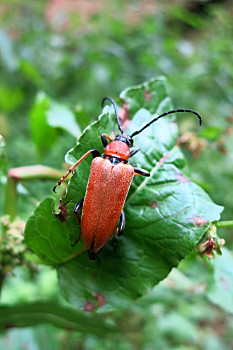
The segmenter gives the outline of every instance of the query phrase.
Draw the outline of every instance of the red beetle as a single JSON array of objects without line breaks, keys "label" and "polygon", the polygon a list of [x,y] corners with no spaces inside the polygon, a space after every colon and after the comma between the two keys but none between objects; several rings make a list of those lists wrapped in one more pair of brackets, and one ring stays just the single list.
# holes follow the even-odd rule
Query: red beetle
[{"label": "red beetle", "polygon": [[179,112],[189,112],[198,116],[201,125],[202,121],[201,116],[195,111],[188,109],[171,110],[160,115],[147,124],[142,128],[131,135],[124,134],[123,129],[120,123],[115,102],[110,97],[105,97],[102,102],[102,107],[107,99],[113,104],[120,134],[116,136],[114,141],[107,134],[102,134],[101,138],[104,148],[104,153],[102,158],[98,150],[94,149],[90,150],[79,159],[58,182],[53,189],[55,193],[56,186],[61,184],[64,179],[91,153],[93,157],[89,178],[86,190],[85,197],[78,202],[74,208],[74,212],[79,222],[80,222],[78,214],[82,208],[81,225],[81,236],[90,260],[96,260],[97,256],[113,235],[115,232],[119,236],[122,234],[125,226],[125,217],[123,209],[124,203],[132,180],[134,176],[151,176],[148,171],[134,167],[128,163],[128,159],[138,152],[140,148],[136,148],[130,152],[130,149],[133,145],[133,137],[137,135],[160,118],[169,114]]}]

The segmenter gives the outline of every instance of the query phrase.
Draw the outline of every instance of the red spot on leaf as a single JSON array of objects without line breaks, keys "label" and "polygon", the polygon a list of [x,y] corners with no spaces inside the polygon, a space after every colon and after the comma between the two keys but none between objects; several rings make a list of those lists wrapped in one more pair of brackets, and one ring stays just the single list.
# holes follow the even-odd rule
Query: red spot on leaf
[{"label": "red spot on leaf", "polygon": [[144,97],[146,101],[151,100],[152,99],[152,95],[149,91],[145,90],[144,93]]},{"label": "red spot on leaf", "polygon": [[106,300],[105,296],[101,293],[99,292],[95,292],[97,293],[93,293],[93,296],[95,296],[98,303],[98,306],[101,307],[105,305],[106,304]]},{"label": "red spot on leaf", "polygon": [[209,221],[198,216],[196,216],[193,218],[193,222],[196,227],[199,227],[204,225]]},{"label": "red spot on leaf", "polygon": [[93,312],[96,308],[96,307],[93,302],[89,301],[87,301],[84,303],[83,310],[89,312]]},{"label": "red spot on leaf", "polygon": [[152,209],[158,208],[158,206],[157,201],[156,203],[155,201],[151,203],[150,206]]}]

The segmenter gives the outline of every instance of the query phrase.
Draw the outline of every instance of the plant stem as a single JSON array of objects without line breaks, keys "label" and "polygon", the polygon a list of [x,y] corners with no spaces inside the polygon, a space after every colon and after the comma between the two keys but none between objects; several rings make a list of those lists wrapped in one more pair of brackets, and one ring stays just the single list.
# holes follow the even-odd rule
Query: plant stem
[{"label": "plant stem", "polygon": [[29,181],[37,179],[45,179],[56,180],[63,176],[64,171],[60,171],[47,166],[39,165],[32,166],[27,166],[9,169],[8,174],[7,187],[6,185],[5,203],[4,214],[10,216],[11,221],[15,219],[17,207],[17,197],[18,197],[16,189],[17,183],[20,181]]},{"label": "plant stem", "polygon": [[1,273],[0,274],[0,296],[1,298],[1,294],[4,281],[5,277],[5,274]]},{"label": "plant stem", "polygon": [[219,221],[214,223],[214,225],[218,228],[224,228],[233,227],[233,220],[229,221]]},{"label": "plant stem", "polygon": [[69,261],[82,254],[85,250],[85,248],[81,248],[80,250],[74,253],[63,260],[62,259],[61,263],[65,263]]},{"label": "plant stem", "polygon": [[57,170],[50,167],[45,166],[41,165],[35,165],[31,166],[27,166],[9,169],[8,174],[8,178],[12,178],[16,180],[17,181],[27,180],[42,179],[49,179],[54,180],[58,179],[63,176],[64,172],[64,171]]},{"label": "plant stem", "polygon": [[17,195],[16,189],[17,181],[13,178],[8,177],[7,181],[5,197],[5,202],[4,213],[5,215],[9,215],[12,221],[15,218],[16,214]]}]

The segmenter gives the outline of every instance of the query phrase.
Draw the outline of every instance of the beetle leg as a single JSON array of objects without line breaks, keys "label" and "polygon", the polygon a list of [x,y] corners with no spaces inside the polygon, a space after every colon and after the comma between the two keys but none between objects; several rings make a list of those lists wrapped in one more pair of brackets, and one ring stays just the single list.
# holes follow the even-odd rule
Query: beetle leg
[{"label": "beetle leg", "polygon": [[150,175],[151,174],[147,171],[143,169],[138,168],[134,168],[135,177],[136,176],[144,176],[149,177]]},{"label": "beetle leg", "polygon": [[85,153],[74,165],[69,168],[68,172],[64,175],[63,176],[57,183],[54,187],[53,190],[55,192],[56,187],[61,185],[61,184],[68,175],[73,172],[76,168],[88,155],[92,153],[93,158],[101,156],[98,150],[94,149],[92,149]]},{"label": "beetle leg", "polygon": [[84,198],[83,198],[75,205],[74,209],[74,213],[80,225],[80,219],[78,215],[78,214],[82,209],[84,201]]},{"label": "beetle leg", "polygon": [[[80,219],[78,215],[78,214],[82,209],[84,201],[84,198],[83,198],[75,205],[74,209],[74,213],[77,219],[77,220],[79,223],[80,225]],[[73,248],[76,244],[77,244],[80,239],[81,235],[81,231],[77,239],[72,245]]]},{"label": "beetle leg", "polygon": [[108,144],[108,140],[111,141],[113,141],[113,139],[108,135],[104,133],[101,135],[101,139],[104,147],[106,147]]},{"label": "beetle leg", "polygon": [[117,227],[116,234],[119,236],[121,236],[123,233],[125,226],[125,215],[123,209],[120,216],[119,224],[118,229]]},{"label": "beetle leg", "polygon": [[140,149],[141,148],[136,148],[130,152],[130,157],[131,157],[137,153]]}]

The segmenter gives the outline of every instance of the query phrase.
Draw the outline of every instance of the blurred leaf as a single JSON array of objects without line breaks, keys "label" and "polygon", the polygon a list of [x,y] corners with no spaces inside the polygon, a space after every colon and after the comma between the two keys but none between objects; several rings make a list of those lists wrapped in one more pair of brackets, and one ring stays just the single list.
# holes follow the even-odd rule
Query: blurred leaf
[{"label": "blurred leaf", "polygon": [[103,318],[78,311],[69,307],[69,308],[50,301],[51,302],[39,302],[24,304],[13,306],[6,306],[2,305],[0,308],[0,329],[3,330],[15,327],[27,327],[45,323],[53,324],[55,326],[61,328],[73,330],[89,334],[101,335],[105,332],[117,333],[119,331],[114,326],[107,323]]},{"label": "blurred leaf", "polygon": [[176,17],[185,23],[195,28],[200,28],[202,25],[204,21],[202,17],[197,13],[198,14],[193,13],[185,8],[185,6],[174,6],[169,9],[172,10],[174,17]]},{"label": "blurred leaf", "polygon": [[9,88],[5,86],[1,87],[0,88],[0,105],[2,110],[9,113],[10,112],[11,112],[17,108],[21,105],[22,105],[24,97],[23,91],[17,88]]},{"label": "blurred leaf", "polygon": [[199,337],[197,330],[193,324],[189,321],[188,322],[187,317],[184,315],[180,315],[175,312],[171,312],[165,317],[158,321],[158,327],[162,333],[166,336],[166,335],[171,337],[175,340],[182,343],[185,342],[196,342],[198,339],[198,335]]},{"label": "blurred leaf", "polygon": [[[86,254],[81,254],[78,258],[58,267],[59,282],[61,294],[77,308],[84,308],[87,304],[94,310],[100,308],[101,312],[125,307],[132,301],[148,292],[153,286],[166,277],[172,268],[191,251],[207,229],[211,221],[218,220],[223,208],[214,204],[203,190],[189,180],[185,175],[181,173],[181,169],[187,171],[185,159],[176,144],[177,138],[177,128],[172,116],[160,120],[135,138],[136,145],[140,147],[141,152],[137,153],[132,161],[134,165],[141,167],[151,172],[151,178],[137,177],[133,180],[125,206],[126,220],[126,227],[123,238],[117,239],[116,246],[111,242],[105,247],[96,263],[88,261]],[[79,234],[79,227],[73,214],[73,210],[75,203],[84,197],[90,166],[92,159],[89,157],[82,162],[69,183],[66,196],[62,199],[61,214],[55,218],[51,212],[52,199],[48,198],[37,208],[34,214],[28,221],[25,234],[26,243],[41,259],[52,264],[63,262],[81,249],[83,244],[79,242],[76,248],[71,248],[71,244]],[[160,113],[172,108],[164,86],[164,79],[158,78],[139,86],[127,89],[120,96],[127,104],[131,116],[135,115],[131,123],[129,132],[135,131],[153,118],[152,113]],[[112,123],[115,119],[112,108],[106,106],[104,111],[110,110],[112,114],[104,113],[97,122],[86,128],[76,147],[69,152],[66,158],[67,162],[72,164],[88,150],[94,148],[102,150],[100,136],[102,132],[110,133],[118,126],[112,127]],[[104,301],[100,306],[99,297]]]},{"label": "blurred leaf", "polygon": [[[179,271],[183,271],[183,275],[187,280],[187,290],[191,290],[194,291],[199,289],[203,291],[204,295],[213,303],[220,307],[228,313],[233,313],[233,257],[231,252],[226,248],[221,248],[222,254],[221,256],[215,253],[213,259],[205,258],[207,259],[202,259],[194,254],[194,252],[184,259],[179,266]],[[183,288],[185,287],[185,283],[179,283],[176,273],[174,275],[177,284]],[[172,280],[173,287],[174,289],[175,284]]]},{"label": "blurred leaf", "polygon": [[10,350],[23,350],[27,349],[34,350],[45,349],[49,345],[50,350],[59,350],[60,340],[60,333],[64,331],[55,327],[51,325],[45,324],[46,325],[41,325],[33,327],[21,328],[14,328],[10,329],[3,333],[0,337],[0,348]]},{"label": "blurred leaf", "polygon": [[12,44],[10,39],[6,32],[4,30],[0,30],[0,55],[5,66],[9,71],[14,72],[18,67],[18,62],[13,50]]},{"label": "blurred leaf", "polygon": [[38,93],[33,106],[30,113],[30,124],[32,135],[33,140],[37,148],[37,150],[40,155],[44,153],[48,148],[52,146],[56,136],[56,130],[50,127],[47,122],[46,114],[48,109],[50,105],[50,101],[44,93]]},{"label": "blurred leaf", "polygon": [[233,314],[233,255],[228,249],[224,248],[222,250],[222,256],[215,256],[211,262],[212,268],[212,273],[207,291],[207,296],[210,301],[224,309],[224,310]]},{"label": "blurred leaf", "polygon": [[199,132],[199,137],[207,138],[207,139],[211,140],[215,140],[219,138],[223,132],[225,130],[221,127],[214,126],[210,126],[203,129]]},{"label": "blurred leaf", "polygon": [[43,87],[43,82],[44,82],[43,78],[37,68],[32,62],[25,60],[21,60],[20,64],[20,68],[21,72],[24,76],[24,78],[25,78],[31,82],[35,82],[33,83],[37,86]]},{"label": "blurred leaf", "polygon": [[53,101],[42,92],[37,95],[36,100],[30,114],[30,122],[33,139],[37,147],[38,153],[43,153],[47,148],[51,147],[55,139],[57,134],[56,129],[60,128],[68,132],[77,139],[81,132],[79,127],[75,120],[75,116],[74,115],[69,108],[64,105],[57,103]]},{"label": "blurred leaf", "polygon": [[78,125],[75,120],[75,116],[67,106],[52,102],[47,112],[47,121],[50,126],[54,127],[61,128],[67,131],[77,139],[81,134],[81,131]]}]

